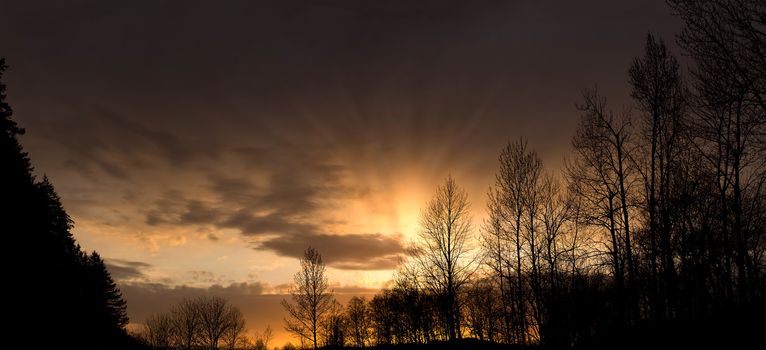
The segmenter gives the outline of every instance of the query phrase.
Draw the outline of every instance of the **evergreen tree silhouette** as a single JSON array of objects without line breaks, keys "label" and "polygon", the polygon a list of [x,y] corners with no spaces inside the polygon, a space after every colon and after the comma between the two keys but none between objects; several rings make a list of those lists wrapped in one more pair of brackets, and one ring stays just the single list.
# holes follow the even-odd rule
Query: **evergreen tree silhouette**
[{"label": "evergreen tree silhouette", "polygon": [[12,119],[13,110],[5,100],[5,86],[1,80],[6,67],[5,59],[0,58],[0,167],[0,210],[7,253],[3,255],[9,292],[4,310],[11,319],[10,333],[20,339],[34,339],[35,347],[75,348],[82,349],[124,348],[131,345],[123,327],[127,324],[126,304],[99,255],[95,252],[89,255],[82,251],[71,233],[73,222],[62,205],[60,199],[48,177],[36,182],[30,159],[17,139],[26,132]]},{"label": "evergreen tree silhouette", "polygon": [[[93,319],[94,327],[100,327],[104,326],[114,328],[115,325],[121,328],[128,323],[128,318],[126,312],[126,303],[122,297],[121,293],[112,279],[101,257],[97,252],[92,252],[85,260],[87,284],[85,285],[90,289],[86,291],[88,305],[92,310]],[[106,328],[104,332],[109,332],[113,329]]]}]

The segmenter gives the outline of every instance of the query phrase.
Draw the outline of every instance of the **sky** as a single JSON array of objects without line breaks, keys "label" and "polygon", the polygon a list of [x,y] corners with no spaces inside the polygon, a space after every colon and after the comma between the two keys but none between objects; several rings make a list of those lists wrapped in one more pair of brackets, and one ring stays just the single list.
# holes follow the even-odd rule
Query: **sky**
[{"label": "sky", "polygon": [[626,72],[633,58],[641,54],[647,32],[661,36],[677,54],[674,37],[680,26],[663,1],[383,1],[359,0],[272,1],[4,1],[0,13],[0,53],[10,66],[4,77],[15,118],[28,132],[20,139],[40,176],[48,175],[75,223],[74,236],[84,249],[101,253],[128,302],[128,314],[135,325],[184,297],[213,294],[225,296],[244,311],[251,332],[272,325],[279,345],[291,339],[283,330],[280,304],[303,251],[310,245],[322,252],[333,288],[343,302],[353,295],[370,295],[389,284],[397,263],[418,231],[418,215],[439,184],[450,174],[469,194],[477,234],[484,214],[486,191],[493,182],[500,148],[523,136],[553,174],[559,172],[580,115],[575,107],[584,89],[598,87],[614,109],[631,108]]}]

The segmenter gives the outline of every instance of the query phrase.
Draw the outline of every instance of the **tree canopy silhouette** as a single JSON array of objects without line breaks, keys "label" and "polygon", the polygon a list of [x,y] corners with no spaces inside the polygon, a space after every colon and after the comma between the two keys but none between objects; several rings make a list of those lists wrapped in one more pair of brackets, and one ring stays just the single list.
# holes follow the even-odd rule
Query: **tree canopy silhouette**
[{"label": "tree canopy silhouette", "polygon": [[290,290],[292,303],[282,299],[282,305],[289,315],[285,320],[286,324],[285,329],[311,344],[315,350],[319,346],[318,339],[321,324],[334,302],[325,273],[325,265],[319,252],[314,247],[308,247],[300,261],[301,268],[294,276],[294,282]]},{"label": "tree canopy silhouette", "polygon": [[421,213],[419,239],[412,248],[414,278],[422,282],[439,301],[439,307],[450,341],[460,337],[461,320],[462,316],[460,310],[462,290],[474,271],[476,259],[471,256],[471,245],[474,241],[470,213],[470,207],[465,190],[458,186],[453,177],[449,176],[437,189],[435,194]]},{"label": "tree canopy silhouette", "polygon": [[20,254],[4,254],[5,264],[9,269],[10,294],[9,301],[25,307],[9,307],[7,311],[15,315],[11,328],[17,336],[27,334],[33,338],[40,329],[28,326],[43,321],[49,335],[38,339],[36,345],[83,348],[119,348],[128,344],[128,338],[123,328],[128,321],[125,309],[125,302],[99,255],[94,252],[89,255],[80,248],[71,233],[73,222],[62,206],[61,201],[49,179],[45,176],[40,182],[35,178],[29,157],[17,139],[25,132],[12,118],[13,111],[5,99],[5,87],[2,76],[6,68],[5,59],[0,59],[0,129],[0,151],[2,168],[0,180],[4,233],[13,251],[25,254],[24,260],[20,260]]}]

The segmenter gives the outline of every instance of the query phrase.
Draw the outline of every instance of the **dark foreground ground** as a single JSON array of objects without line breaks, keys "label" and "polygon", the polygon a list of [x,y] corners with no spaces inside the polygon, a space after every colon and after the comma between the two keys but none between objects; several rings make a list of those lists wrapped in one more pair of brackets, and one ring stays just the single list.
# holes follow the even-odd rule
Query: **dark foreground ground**
[{"label": "dark foreground ground", "polygon": [[[437,342],[426,344],[414,344],[382,345],[366,348],[374,350],[486,350],[563,349],[706,349],[761,349],[766,350],[766,310],[760,309],[753,309],[749,315],[738,319],[725,317],[721,319],[704,322],[687,323],[673,322],[637,326],[628,331],[615,331],[603,336],[575,346],[562,344],[555,346],[527,345],[529,346],[500,344],[474,339],[462,339],[452,342]],[[324,347],[325,350],[358,350],[359,348],[343,347]]]},{"label": "dark foreground ground", "polygon": [[[491,349],[495,350],[508,349],[520,350],[525,349],[539,349],[542,347],[536,346],[530,346],[510,345],[494,343],[486,341],[482,341],[477,339],[462,339],[451,342],[434,342],[427,344],[408,344],[386,345],[379,345],[365,348],[363,349],[380,350],[401,350],[405,349],[426,350],[440,350],[463,349],[469,350],[472,349]],[[361,348],[347,347],[336,347],[324,347],[321,349],[330,350],[357,350]]]}]

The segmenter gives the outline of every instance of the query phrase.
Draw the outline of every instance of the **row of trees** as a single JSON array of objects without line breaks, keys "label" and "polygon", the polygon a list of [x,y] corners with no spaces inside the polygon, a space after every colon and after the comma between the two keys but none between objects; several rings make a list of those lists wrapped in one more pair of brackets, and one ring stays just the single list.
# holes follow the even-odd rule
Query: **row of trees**
[{"label": "row of trees", "polygon": [[[18,339],[35,339],[36,346],[86,349],[121,348],[132,344],[123,327],[127,324],[126,304],[99,254],[85,251],[77,244],[71,232],[73,224],[48,178],[36,179],[30,160],[17,138],[25,132],[12,118],[13,111],[5,99],[5,86],[2,82],[2,76],[6,68],[5,59],[0,58],[0,203],[6,251],[3,256],[7,285],[4,311],[11,320],[8,332]],[[46,337],[39,337],[39,328],[30,326],[40,324],[46,326]]]},{"label": "row of trees", "polygon": [[[539,156],[523,139],[508,144],[500,152],[497,176],[487,195],[488,219],[479,227],[472,226],[467,195],[450,176],[422,212],[420,235],[397,274],[396,286],[369,300],[354,299],[342,316],[328,291],[320,255],[310,249],[302,262],[303,272],[295,276],[294,304],[285,304],[291,318],[287,328],[315,346],[323,322],[345,332],[353,345],[420,343],[471,336],[497,342],[517,344],[539,343],[561,347],[585,344],[609,334],[624,334],[638,328],[685,324],[742,324],[742,317],[762,308],[765,295],[763,276],[766,265],[766,103],[766,32],[766,6],[760,1],[673,1],[668,2],[685,24],[678,43],[692,61],[688,77],[662,40],[648,34],[644,51],[627,70],[634,106],[614,112],[596,89],[585,92],[579,108],[581,118],[564,171],[557,175],[547,173]],[[337,333],[326,332],[325,344],[343,344]]]},{"label": "row of trees", "polygon": [[[170,312],[154,314],[145,321],[143,331],[141,335],[145,342],[155,349],[190,349],[203,347],[212,350],[217,350],[222,343],[226,349],[243,348],[247,347],[249,339],[245,338],[245,322],[241,311],[221,297],[199,297],[194,299],[185,299],[171,308]],[[263,350],[267,348],[271,332],[268,329],[268,336],[264,338]]]},{"label": "row of trees", "polygon": [[[461,299],[456,295],[449,299],[431,297],[436,294],[424,292],[410,285],[402,278],[395,289],[384,291],[369,301],[362,297],[352,297],[345,308],[335,299],[329,286],[322,257],[316,249],[309,247],[301,260],[301,270],[295,274],[291,292],[291,301],[283,300],[282,304],[287,312],[285,329],[299,338],[301,347],[342,346],[355,346],[360,347],[384,344],[427,342],[438,339],[445,339],[440,335],[460,332],[458,328],[438,328],[448,324],[439,322],[438,317],[459,320],[460,307],[455,304]],[[446,301],[454,303],[452,309],[455,313],[437,313]]]},{"label": "row of trees", "polygon": [[[683,79],[680,65],[660,39],[647,36],[644,55],[636,58],[628,71],[635,109],[613,113],[597,90],[584,92],[581,121],[572,142],[573,150],[561,179],[545,173],[539,156],[522,140],[508,144],[501,152],[496,180],[488,194],[488,218],[481,230],[481,255],[484,265],[467,294],[460,291],[474,269],[466,236],[469,225],[464,216],[465,197],[449,178],[422,216],[422,239],[413,258],[416,274],[408,266],[404,271],[423,294],[436,296],[447,339],[455,339],[454,329],[461,329],[460,317],[466,318],[468,328],[477,336],[509,343],[575,344],[592,335],[651,323],[704,321],[762,305],[764,294],[766,195],[766,108],[763,97],[766,92],[766,34],[762,30],[766,20],[766,8],[761,1],[674,1],[670,3],[687,24],[678,41],[694,61],[688,82]],[[466,300],[453,300],[459,295],[468,295]]]}]

